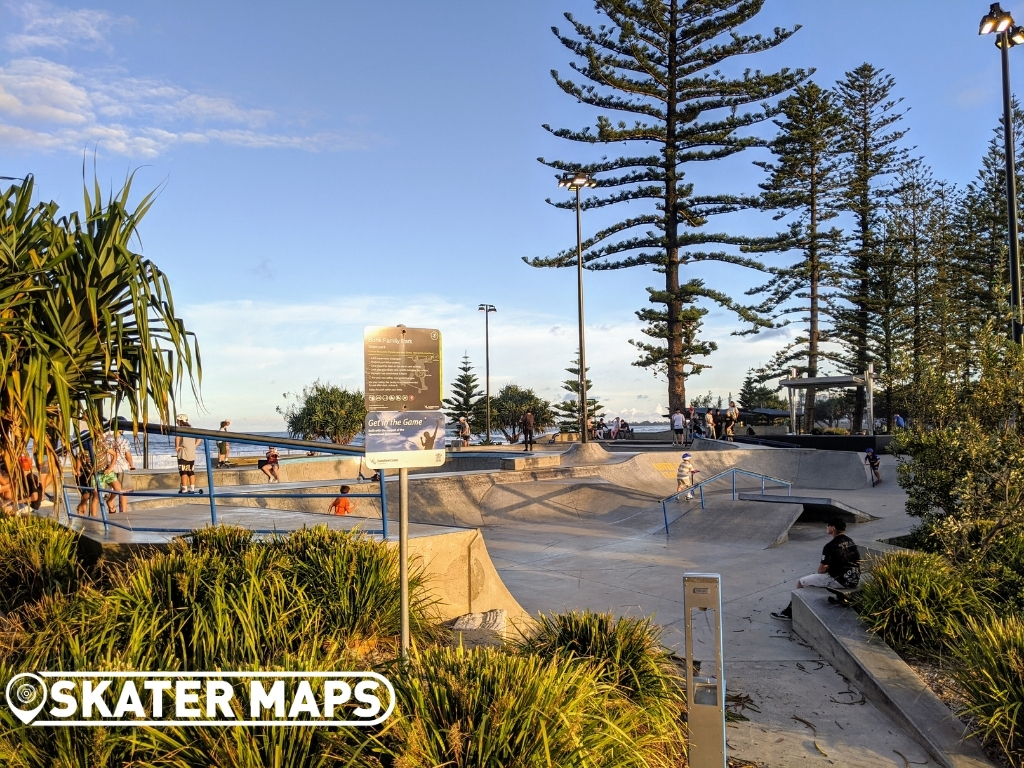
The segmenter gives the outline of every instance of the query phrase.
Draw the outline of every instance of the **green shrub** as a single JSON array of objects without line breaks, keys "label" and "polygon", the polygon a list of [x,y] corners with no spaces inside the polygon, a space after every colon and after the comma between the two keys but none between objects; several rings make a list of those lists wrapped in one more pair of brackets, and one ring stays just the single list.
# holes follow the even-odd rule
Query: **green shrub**
[{"label": "green shrub", "polygon": [[548,659],[487,648],[468,649],[433,648],[416,655],[406,671],[395,678],[399,701],[392,730],[376,739],[403,768],[465,767],[482,768],[582,768],[586,766],[672,766],[661,754],[659,740],[642,734],[643,711],[600,682],[589,667],[557,658]]},{"label": "green shrub", "polygon": [[639,704],[648,704],[655,700],[678,701],[682,682],[675,674],[670,651],[661,644],[661,631],[649,618],[641,619],[623,617],[615,618],[611,613],[597,613],[586,610],[539,616],[537,630],[518,645],[522,650],[545,658],[570,657],[589,663],[601,681],[616,687],[626,697]]},{"label": "green shrub", "polygon": [[888,643],[898,649],[939,650],[944,642],[955,636],[958,626],[968,617],[983,610],[983,602],[967,580],[943,557],[937,554],[914,552],[898,552],[887,555],[876,562],[858,597],[858,609],[862,618],[871,630],[878,633]]},{"label": "green shrub", "polygon": [[0,517],[0,580],[0,612],[9,612],[24,603],[38,600],[45,595],[74,592],[85,575],[77,557],[79,535],[52,520],[31,516]]},{"label": "green shrub", "polygon": [[967,618],[961,637],[949,645],[949,650],[956,662],[950,670],[961,686],[969,703],[968,709],[978,722],[978,732],[983,738],[997,740],[1016,766],[1024,765],[1024,621],[1018,616],[997,617],[992,616],[981,619]]},{"label": "green shrub", "polygon": [[[354,642],[362,643],[399,636],[401,627],[399,565],[398,549],[383,544],[357,532],[332,530],[323,525],[300,530],[274,540],[273,546],[288,557],[289,577],[310,603],[318,609],[327,629],[341,633]],[[410,628],[413,638],[420,642],[433,642],[445,636],[434,608],[437,601],[427,594],[425,580],[420,570],[412,569],[409,576],[410,604]]]}]

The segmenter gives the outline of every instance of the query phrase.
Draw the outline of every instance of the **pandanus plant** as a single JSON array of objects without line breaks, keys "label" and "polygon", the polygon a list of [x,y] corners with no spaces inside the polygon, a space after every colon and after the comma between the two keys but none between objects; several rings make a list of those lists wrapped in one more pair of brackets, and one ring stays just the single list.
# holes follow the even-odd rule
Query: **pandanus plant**
[{"label": "pandanus plant", "polygon": [[58,218],[58,204],[34,202],[34,179],[30,176],[0,192],[0,462],[10,477],[15,494],[25,493],[18,461],[30,448],[39,462],[46,458],[57,468],[57,448],[74,445],[82,423],[94,434],[101,434],[105,403],[131,420],[133,428],[155,415],[162,424],[170,420],[170,397],[186,378],[197,396],[201,372],[198,345],[174,310],[169,281],[156,265],[131,249],[131,242],[156,196],[151,192],[132,210],[129,205],[133,176],[105,201],[98,182],[84,188],[84,210]]}]

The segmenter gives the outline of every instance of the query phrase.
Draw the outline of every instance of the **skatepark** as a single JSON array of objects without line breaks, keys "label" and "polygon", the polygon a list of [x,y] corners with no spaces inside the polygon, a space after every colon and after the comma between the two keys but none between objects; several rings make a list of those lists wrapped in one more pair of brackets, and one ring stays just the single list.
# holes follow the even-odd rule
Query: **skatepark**
[{"label": "skatepark", "polygon": [[[748,719],[728,723],[729,756],[775,766],[814,762],[847,766],[940,765],[921,744],[842,676],[789,624],[772,619],[769,614],[788,603],[797,578],[816,569],[826,537],[822,520],[837,514],[849,521],[848,533],[858,544],[885,548],[884,540],[908,532],[914,521],[906,515],[892,457],[883,457],[883,484],[872,488],[860,453],[762,447],[698,440],[690,450],[701,481],[738,468],[749,474],[726,474],[702,488],[703,499],[662,501],[676,492],[676,474],[681,448],[551,444],[531,453],[483,449],[449,453],[444,467],[409,474],[410,550],[414,565],[426,572],[446,618],[503,610],[511,633],[538,613],[586,608],[619,614],[652,616],[663,629],[665,642],[681,656],[684,649],[682,585],[684,572],[714,572],[722,575],[726,678],[735,710]],[[240,497],[217,503],[220,521],[266,531],[320,524],[382,533],[380,499],[360,498],[351,517],[324,516],[328,498],[273,499],[290,491],[329,495],[344,481],[357,493],[372,486],[358,483],[359,459],[314,457],[281,463],[281,484],[265,485],[257,470],[216,470],[216,488],[235,486]],[[113,558],[140,546],[158,546],[174,535],[153,529],[186,530],[210,523],[210,501],[202,495],[177,497],[175,473],[140,473],[135,486],[165,495],[133,499],[129,513],[111,517],[117,526],[77,519],[72,523]],[[694,626],[695,656],[699,659],[710,637]],[[387,482],[388,508],[397,509],[397,482]]]}]

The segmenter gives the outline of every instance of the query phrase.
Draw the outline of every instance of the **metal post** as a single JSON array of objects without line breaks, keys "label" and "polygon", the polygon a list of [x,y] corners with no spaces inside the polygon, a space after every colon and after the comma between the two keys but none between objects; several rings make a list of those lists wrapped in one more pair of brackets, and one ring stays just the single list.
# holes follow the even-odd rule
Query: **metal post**
[{"label": "metal post", "polygon": [[[61,478],[60,484],[62,491],[62,496],[63,498],[65,515],[69,524],[71,523],[70,514],[70,503],[66,485]],[[57,517],[58,523],[60,519],[59,509],[58,512]],[[81,496],[82,491],[78,490]]]},{"label": "metal post", "polygon": [[491,439],[491,424],[490,420],[491,410],[491,402],[489,372],[489,306],[485,305],[485,368],[486,390],[486,430],[485,443],[490,445]]},{"label": "metal post", "polygon": [[761,478],[761,495],[765,495],[765,479],[763,475]]},{"label": "metal post", "polygon": [[148,431],[143,431],[143,469],[149,469],[149,444]]},{"label": "metal post", "polygon": [[1019,253],[1018,219],[1015,168],[1015,154],[1011,104],[1011,96],[1008,52],[1011,44],[1010,37],[1011,28],[1000,33],[1002,74],[1004,141],[1004,148],[1008,217],[1009,271],[1011,287],[1011,338],[1019,345],[1022,340],[1021,309],[1021,283]]},{"label": "metal post", "polygon": [[588,443],[588,411],[586,379],[584,312],[583,268],[580,189],[577,185],[576,190],[577,236],[578,248],[578,314],[579,336],[579,355],[580,377],[579,390],[581,423],[581,444]]},{"label": "metal post", "polygon": [[[791,434],[796,435],[797,433],[796,420],[796,406],[792,387],[787,387],[789,403],[790,417]],[[797,372],[795,368],[790,368],[790,378],[795,380]]]},{"label": "metal post", "polygon": [[667,502],[663,500],[662,502],[663,512],[665,527],[666,536],[670,535],[669,534],[669,526],[667,516]]},{"label": "metal post", "polygon": [[399,533],[401,630],[400,645],[402,659],[408,660],[410,644],[408,568],[408,468],[399,468]]},{"label": "metal post", "polygon": [[732,486],[732,500],[737,500],[736,485],[736,474],[734,470],[731,474]]},{"label": "metal post", "polygon": [[865,372],[865,380],[867,404],[867,409],[868,423],[866,433],[868,435],[874,435],[873,383],[874,369],[873,363],[869,363],[868,368]]},{"label": "metal post", "polygon": [[386,541],[389,534],[385,477],[385,469],[378,470],[380,489],[381,508],[382,518],[382,540]]},{"label": "metal post", "polygon": [[214,486],[213,471],[209,439],[204,438],[203,440],[206,463],[206,468],[208,483],[208,490],[211,514],[212,525],[217,526],[218,522],[214,490]]},{"label": "metal post", "polygon": [[[721,578],[719,574],[684,573],[684,597],[688,734],[688,765],[692,768],[727,768],[727,753],[725,718],[726,682],[724,675],[724,645],[721,590]],[[705,650],[714,654],[713,659],[701,658],[699,674],[695,669],[694,628],[701,629],[702,625],[707,627],[706,639],[712,647]]]}]

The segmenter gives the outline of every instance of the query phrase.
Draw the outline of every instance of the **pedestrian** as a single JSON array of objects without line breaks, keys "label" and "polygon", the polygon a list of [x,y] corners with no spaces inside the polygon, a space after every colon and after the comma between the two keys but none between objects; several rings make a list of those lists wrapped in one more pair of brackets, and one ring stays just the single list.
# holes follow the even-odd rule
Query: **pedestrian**
[{"label": "pedestrian", "polygon": [[705,412],[704,416],[705,428],[705,436],[709,439],[715,439],[715,422],[714,415],[711,408],[709,406]]},{"label": "pedestrian", "polygon": [[894,421],[896,429],[897,428],[903,429],[906,428],[906,423],[902,416],[897,413]]},{"label": "pedestrian", "polygon": [[[217,468],[221,468],[235,466],[229,462],[230,443],[225,440],[217,442],[218,454]],[[228,428],[231,424],[231,420],[225,420],[220,423],[220,431],[227,432]]]},{"label": "pedestrian", "polygon": [[534,417],[531,410],[527,410],[521,419],[520,423],[523,433],[524,451],[530,451],[532,446],[535,444],[534,439],[534,430],[535,424]]},{"label": "pedestrian", "polygon": [[333,500],[328,510],[328,514],[341,515],[348,515],[352,509],[352,503],[344,496],[351,492],[350,486],[346,485],[341,485],[339,491],[343,495]]},{"label": "pedestrian", "polygon": [[[823,548],[821,561],[816,572],[800,578],[797,582],[797,589],[808,587],[832,589],[852,589],[858,587],[860,576],[860,556],[856,545],[851,538],[845,535],[846,523],[842,518],[835,518],[828,521],[826,530],[831,539]],[[781,620],[792,620],[792,602],[782,610],[771,614],[772,617]]]},{"label": "pedestrian", "polygon": [[[111,468],[116,476],[115,490],[119,492],[118,499],[118,505],[121,513],[126,513],[128,509],[128,501],[124,493],[134,490],[130,473],[135,471],[132,453],[129,442],[122,436],[120,430],[115,426],[106,436],[106,445],[112,455],[113,461]],[[109,494],[106,501],[109,510],[112,505],[114,494]]]},{"label": "pedestrian", "polygon": [[266,459],[258,461],[258,467],[265,475],[270,483],[280,483],[279,470],[279,454],[275,446],[270,446],[266,453]]},{"label": "pedestrian", "polygon": [[[700,472],[692,466],[692,457],[690,453],[684,453],[681,457],[681,461],[677,470],[677,493],[681,493],[686,488],[691,488],[694,484],[694,475]],[[691,490],[684,498],[689,501],[694,498]]]},{"label": "pedestrian", "polygon": [[90,517],[98,516],[98,495],[95,490],[93,483],[94,470],[87,446],[83,446],[83,450],[76,454],[72,452],[72,467],[75,477],[75,481],[80,498],[76,511],[77,515],[84,516],[87,511]]},{"label": "pedestrian", "polygon": [[458,435],[464,446],[469,446],[471,438],[471,429],[468,420],[464,415],[459,418],[458,431]]},{"label": "pedestrian", "polygon": [[[179,494],[196,494],[194,466],[196,459],[196,450],[200,439],[178,435],[175,439],[175,446],[180,482]],[[178,427],[191,428],[187,414],[178,414],[176,421]],[[197,493],[202,493],[201,488]]]},{"label": "pedestrian", "polygon": [[739,410],[734,401],[729,401],[729,408],[726,413],[725,430],[726,439],[731,442],[733,441],[734,429],[740,418]]},{"label": "pedestrian", "polygon": [[671,426],[673,431],[672,444],[677,445],[682,444],[684,440],[685,420],[681,409],[676,408],[671,418]]},{"label": "pedestrian", "polygon": [[880,458],[870,447],[865,450],[865,463],[870,467],[873,478],[872,479],[872,488],[883,481],[880,475]]}]

